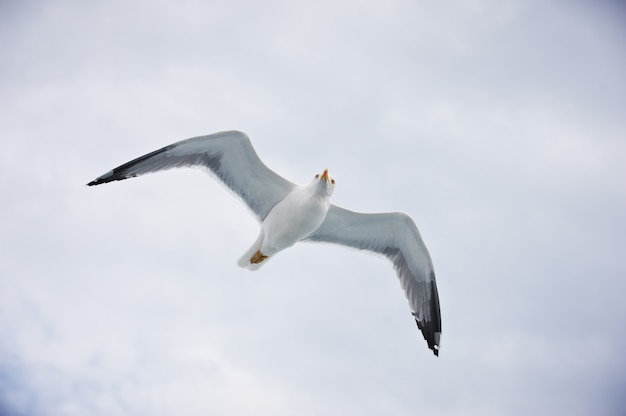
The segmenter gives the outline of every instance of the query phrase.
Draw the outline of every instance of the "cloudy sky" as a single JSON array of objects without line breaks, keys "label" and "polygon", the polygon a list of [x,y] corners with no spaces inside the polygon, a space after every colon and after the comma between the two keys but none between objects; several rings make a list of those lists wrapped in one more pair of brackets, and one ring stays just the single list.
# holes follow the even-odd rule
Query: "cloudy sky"
[{"label": "cloudy sky", "polygon": [[[132,415],[527,415],[531,414],[626,415],[626,281],[626,77],[626,9],[619,1],[459,0],[436,2],[398,0],[380,1],[121,1],[0,1],[0,346],[0,416]],[[360,211],[404,211],[414,218],[430,250],[437,274],[443,321],[442,351],[436,359],[418,332],[390,264],[380,258],[342,248],[312,244],[298,244],[252,274],[234,263],[257,237],[257,223],[241,203],[198,169],[169,171],[91,189],[84,184],[121,163],[178,140],[228,129],[245,130],[264,162],[289,180],[304,183],[326,166],[337,181],[334,203]]]}]

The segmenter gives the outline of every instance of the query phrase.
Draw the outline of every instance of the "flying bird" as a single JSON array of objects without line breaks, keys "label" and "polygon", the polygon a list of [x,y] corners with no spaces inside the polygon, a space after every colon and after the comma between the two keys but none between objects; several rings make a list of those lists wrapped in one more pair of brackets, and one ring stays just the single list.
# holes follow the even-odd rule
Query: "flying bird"
[{"label": "flying bird", "polygon": [[432,262],[428,251],[413,220],[405,213],[358,213],[331,204],[330,199],[335,187],[335,180],[330,177],[327,169],[316,175],[307,185],[298,185],[283,178],[267,167],[257,155],[247,135],[238,131],[226,131],[180,141],[135,159],[108,172],[87,184],[92,186],[172,168],[197,166],[206,168],[248,205],[260,223],[260,231],[257,239],[238,261],[239,266],[252,270],[258,269],[276,254],[300,241],[318,241],[338,244],[383,255],[391,261],[408,300],[411,312],[430,349],[438,356],[440,347],[441,323],[439,299]]}]

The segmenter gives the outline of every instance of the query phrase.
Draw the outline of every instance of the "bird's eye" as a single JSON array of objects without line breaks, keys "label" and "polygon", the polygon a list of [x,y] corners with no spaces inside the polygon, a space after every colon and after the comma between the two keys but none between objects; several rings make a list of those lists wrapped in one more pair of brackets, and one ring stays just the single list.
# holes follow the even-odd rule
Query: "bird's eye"
[{"label": "bird's eye", "polygon": [[333,179],[331,179],[331,184],[334,185],[335,184],[335,180]]},{"label": "bird's eye", "polygon": [[315,179],[318,179],[319,178],[319,174],[316,174],[315,177]]}]

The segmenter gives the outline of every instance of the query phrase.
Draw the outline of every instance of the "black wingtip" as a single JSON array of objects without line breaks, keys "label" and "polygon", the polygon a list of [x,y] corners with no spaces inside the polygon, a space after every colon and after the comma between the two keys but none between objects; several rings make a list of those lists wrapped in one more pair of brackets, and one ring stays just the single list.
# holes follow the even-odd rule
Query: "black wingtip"
[{"label": "black wingtip", "polygon": [[93,186],[114,181],[118,181],[138,176],[137,172],[129,174],[129,170],[133,168],[136,165],[154,156],[167,151],[175,146],[176,144],[169,145],[130,161],[110,171],[88,183],[87,186]]},{"label": "black wingtip", "polygon": [[435,356],[439,357],[440,328],[438,332],[430,322],[424,323],[420,322],[415,315],[415,313],[412,313],[418,328],[421,332],[426,342],[427,342],[428,348],[432,350]]},{"label": "black wingtip", "polygon": [[418,319],[417,315],[413,313],[416,323],[428,345],[429,349],[433,351],[434,355],[438,357],[439,355],[441,332],[441,321],[439,301],[437,290],[434,277],[434,272],[431,272],[430,292],[432,300],[429,302],[430,308],[430,317],[424,320],[423,322]]},{"label": "black wingtip", "polygon": [[99,185],[105,183],[111,182],[111,181],[123,179],[124,178],[118,178],[112,177],[114,176],[109,173],[106,174],[88,183],[87,186],[92,186]]}]

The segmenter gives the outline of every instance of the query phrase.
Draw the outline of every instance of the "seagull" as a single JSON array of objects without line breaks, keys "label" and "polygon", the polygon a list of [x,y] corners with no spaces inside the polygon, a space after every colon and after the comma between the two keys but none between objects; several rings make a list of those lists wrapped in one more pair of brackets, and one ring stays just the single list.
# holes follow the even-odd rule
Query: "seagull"
[{"label": "seagull", "polygon": [[388,213],[364,213],[354,212],[331,204],[330,199],[335,187],[335,180],[330,177],[327,169],[315,175],[310,183],[301,185],[290,182],[267,167],[257,155],[247,135],[239,131],[226,131],[183,140],[154,151],[115,168],[87,184],[91,186],[130,178],[157,171],[181,167],[205,167],[242,200],[255,215],[260,224],[260,231],[257,239],[238,261],[239,266],[252,270],[258,269],[277,253],[301,241],[312,241],[332,243],[380,254],[391,261],[408,300],[412,315],[429,347],[437,357],[440,349],[441,323],[440,308],[433,266],[429,253],[413,220],[406,214],[398,212]]}]

